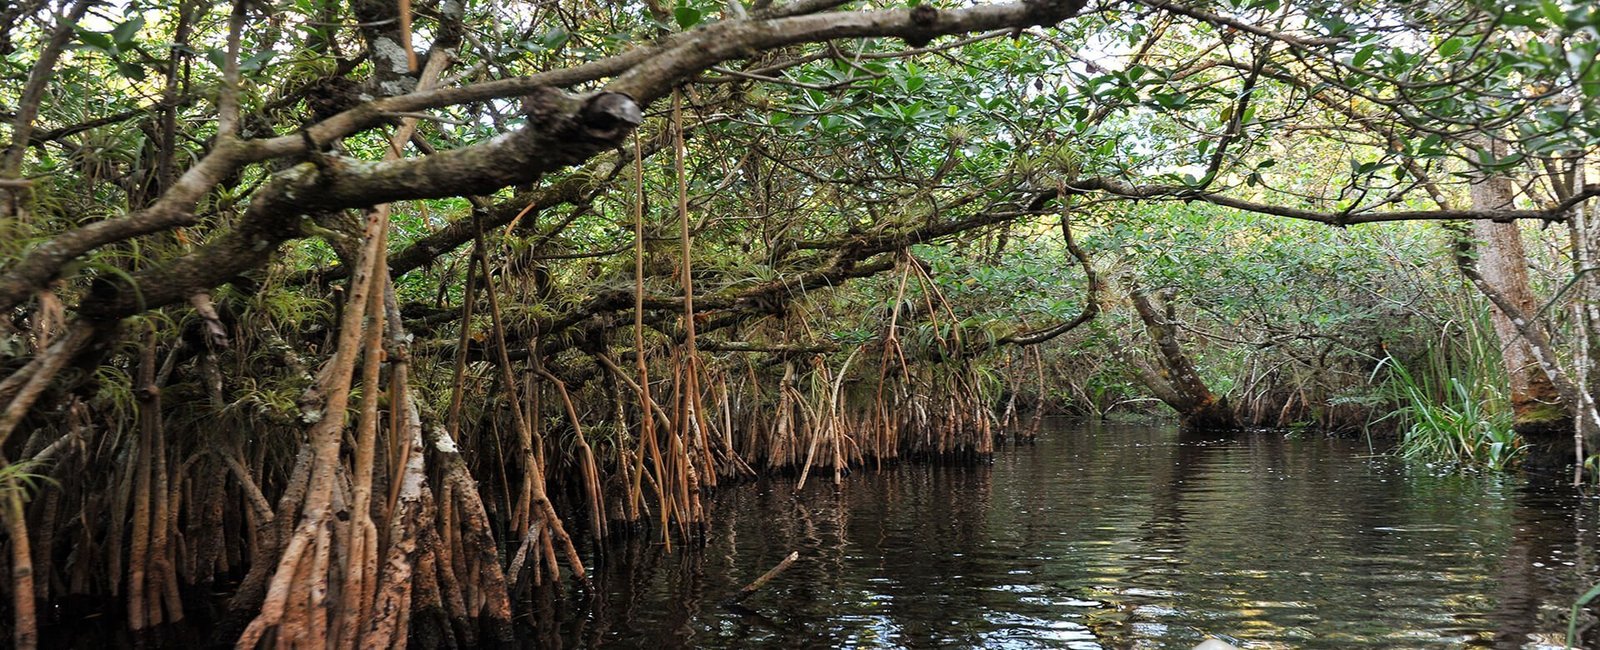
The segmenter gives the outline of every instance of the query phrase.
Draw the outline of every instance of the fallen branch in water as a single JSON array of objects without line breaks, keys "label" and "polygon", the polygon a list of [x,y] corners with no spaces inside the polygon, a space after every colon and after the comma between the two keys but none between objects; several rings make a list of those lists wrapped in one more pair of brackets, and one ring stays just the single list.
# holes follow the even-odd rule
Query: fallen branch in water
[{"label": "fallen branch in water", "polygon": [[741,589],[736,593],[723,601],[724,606],[736,605],[759,590],[771,580],[791,566],[799,557],[799,553],[796,551],[791,553],[771,569]]}]

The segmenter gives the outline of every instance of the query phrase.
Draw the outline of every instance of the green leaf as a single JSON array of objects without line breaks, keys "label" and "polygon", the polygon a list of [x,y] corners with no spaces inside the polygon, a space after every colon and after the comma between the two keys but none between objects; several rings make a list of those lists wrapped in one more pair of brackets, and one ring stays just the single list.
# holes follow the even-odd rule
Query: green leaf
[{"label": "green leaf", "polygon": [[1597,584],[1582,595],[1572,606],[1569,618],[1569,625],[1565,644],[1572,648],[1576,636],[1577,626],[1580,610],[1591,601],[1600,596],[1600,584]]},{"label": "green leaf", "polygon": [[264,67],[278,52],[269,49],[244,58],[240,60],[239,69],[243,72],[252,72],[257,71]]},{"label": "green leaf", "polygon": [[143,81],[146,77],[146,72],[144,67],[140,65],[123,61],[117,61],[115,65],[119,74],[131,80],[138,81]]},{"label": "green leaf", "polygon": [[1453,55],[1462,49],[1465,42],[1463,38],[1457,37],[1447,39],[1441,43],[1438,49],[1439,55],[1447,57]]},{"label": "green leaf", "polygon": [[1501,17],[1502,23],[1509,26],[1526,27],[1539,27],[1541,24],[1537,16],[1530,14],[1526,14],[1515,11],[1509,11]]},{"label": "green leaf", "polygon": [[111,37],[103,33],[87,31],[80,28],[77,32],[79,39],[87,45],[91,47],[113,55],[117,52],[116,46]]},{"label": "green leaf", "polygon": [[135,17],[116,26],[111,33],[111,38],[117,45],[123,49],[128,49],[133,43],[133,41],[145,24],[143,17]]},{"label": "green leaf", "polygon": [[702,11],[696,8],[684,5],[680,5],[674,9],[674,18],[680,28],[687,29],[699,23],[703,20],[704,15]]},{"label": "green leaf", "polygon": [[1559,3],[1552,0],[1541,0],[1540,8],[1545,17],[1553,26],[1562,27],[1565,25],[1565,14],[1562,10]]},{"label": "green leaf", "polygon": [[548,30],[540,36],[540,42],[546,49],[553,50],[558,49],[567,43],[570,39],[570,35],[563,27],[557,26]]},{"label": "green leaf", "polygon": [[1368,45],[1357,52],[1353,57],[1351,61],[1351,66],[1360,67],[1369,60],[1370,60],[1376,51],[1376,45]]},{"label": "green leaf", "polygon": [[1180,108],[1188,103],[1189,99],[1187,95],[1181,92],[1173,93],[1158,93],[1151,94],[1151,99],[1163,108],[1173,109]]}]

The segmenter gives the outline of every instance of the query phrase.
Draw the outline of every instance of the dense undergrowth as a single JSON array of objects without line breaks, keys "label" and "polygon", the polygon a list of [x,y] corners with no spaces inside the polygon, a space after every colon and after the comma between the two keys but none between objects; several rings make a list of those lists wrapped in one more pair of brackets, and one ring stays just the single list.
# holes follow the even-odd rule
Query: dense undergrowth
[{"label": "dense undergrowth", "polygon": [[[967,462],[1034,435],[1047,412],[1102,418],[1177,415],[1183,426],[1399,435],[1404,455],[1508,467],[1529,456],[1504,426],[1533,402],[1498,398],[1531,371],[1560,393],[1558,428],[1591,423],[1592,235],[1583,152],[1599,139],[1593,8],[1545,2],[1440,7],[1423,22],[1362,22],[1345,7],[1316,2],[928,4],[910,8],[880,3],[386,3],[30,0],[0,7],[0,105],[10,138],[0,165],[0,487],[13,641],[33,647],[39,620],[61,636],[87,617],[140,636],[202,619],[211,643],[316,647],[471,646],[510,641],[512,618],[533,586],[582,579],[609,536],[647,535],[674,549],[693,544],[710,525],[703,502],[719,485],[783,473],[812,485],[901,461]],[[1493,260],[1508,240],[1525,243],[1531,291],[1500,290]],[[1539,367],[1496,367],[1499,351],[1520,345],[1542,356]],[[1499,241],[1436,225],[1432,219],[1494,223]],[[1491,300],[1502,313],[1522,309],[1522,332],[1485,325]],[[1477,195],[1492,181],[1517,188],[1496,204]],[[1496,299],[1533,292],[1560,309]],[[1505,223],[1567,221],[1566,231]]]}]

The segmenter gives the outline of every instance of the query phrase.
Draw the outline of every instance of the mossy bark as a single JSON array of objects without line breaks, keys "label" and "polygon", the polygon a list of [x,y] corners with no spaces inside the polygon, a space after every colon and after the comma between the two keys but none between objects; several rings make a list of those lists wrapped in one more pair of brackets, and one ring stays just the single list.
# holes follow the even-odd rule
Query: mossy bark
[{"label": "mossy bark", "polygon": [[[1509,380],[1509,396],[1514,418],[1514,428],[1531,447],[1525,461],[1530,468],[1551,469],[1568,465],[1575,461],[1573,432],[1575,424],[1571,407],[1562,397],[1549,372],[1541,366],[1531,342],[1520,333],[1512,315],[1497,307],[1491,311],[1491,322],[1501,343],[1502,361]],[[1486,284],[1522,313],[1518,317],[1536,313],[1539,304],[1529,286],[1527,258],[1519,227],[1513,223],[1478,222],[1473,228],[1473,235],[1480,241],[1474,266]],[[1472,184],[1469,191],[1474,209],[1508,209],[1514,206],[1512,179],[1502,175],[1490,175]]]},{"label": "mossy bark", "polygon": [[1130,291],[1130,298],[1156,349],[1160,369],[1154,373],[1148,372],[1141,373],[1141,378],[1154,394],[1178,413],[1181,427],[1187,431],[1227,431],[1239,429],[1238,419],[1226,400],[1214,394],[1200,375],[1178,338],[1175,311],[1170,302],[1158,305],[1142,290],[1136,287]]}]

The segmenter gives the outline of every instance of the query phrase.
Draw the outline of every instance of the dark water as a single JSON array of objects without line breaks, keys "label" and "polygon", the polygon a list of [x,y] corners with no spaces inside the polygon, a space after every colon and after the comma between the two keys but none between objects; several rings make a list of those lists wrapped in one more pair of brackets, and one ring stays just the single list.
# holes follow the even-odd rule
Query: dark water
[{"label": "dark water", "polygon": [[[703,549],[668,553],[644,543],[612,548],[590,594],[545,595],[523,627],[530,647],[676,647],[1187,648],[1213,634],[1246,648],[1331,648],[1562,647],[1571,602],[1600,576],[1596,550],[1600,502],[1562,489],[1534,490],[1518,479],[1457,475],[1372,456],[1364,442],[1258,434],[1224,442],[1184,441],[1168,429],[1057,427],[1034,446],[1000,450],[991,466],[971,467],[906,466],[848,477],[838,491],[824,481],[794,498],[792,482],[764,482],[725,490],[715,509],[716,526]],[[737,609],[719,601],[797,549],[802,559]]]}]

